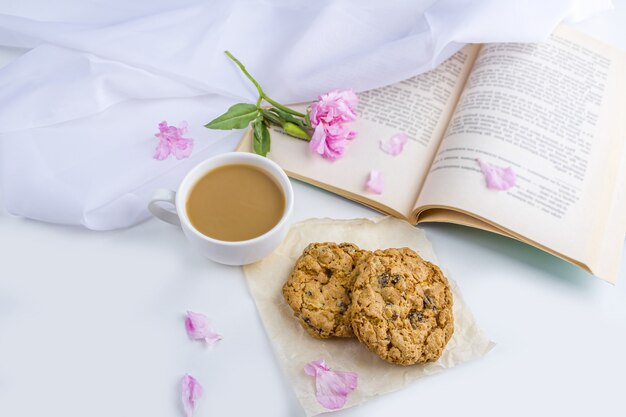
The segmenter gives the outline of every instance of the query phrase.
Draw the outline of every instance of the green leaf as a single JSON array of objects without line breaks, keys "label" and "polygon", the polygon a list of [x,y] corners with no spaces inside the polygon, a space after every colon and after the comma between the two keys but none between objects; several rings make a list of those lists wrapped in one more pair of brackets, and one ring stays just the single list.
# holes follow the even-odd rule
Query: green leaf
[{"label": "green leaf", "polygon": [[263,117],[258,117],[254,122],[254,133],[253,148],[255,153],[265,157],[270,150],[270,134],[268,129],[264,122]]},{"label": "green leaf", "polygon": [[246,128],[259,114],[259,110],[255,105],[246,103],[239,103],[230,107],[228,111],[205,125],[206,128],[223,130],[240,129]]},{"label": "green leaf", "polygon": [[301,127],[305,127],[305,123],[304,120],[297,118],[290,114],[282,110],[275,107],[272,107],[269,111],[273,112],[279,116],[283,121],[293,123]]},{"label": "green leaf", "polygon": [[281,127],[284,122],[285,121],[281,120],[279,116],[274,113],[264,109],[262,109],[261,112],[266,121],[270,122]]}]

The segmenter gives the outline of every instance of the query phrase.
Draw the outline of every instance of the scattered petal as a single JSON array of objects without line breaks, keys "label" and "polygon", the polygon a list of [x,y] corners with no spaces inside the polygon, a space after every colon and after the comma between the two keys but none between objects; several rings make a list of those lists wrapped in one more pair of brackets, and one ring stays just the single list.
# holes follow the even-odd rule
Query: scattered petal
[{"label": "scattered petal", "polygon": [[205,340],[210,346],[223,338],[221,335],[217,333],[208,318],[204,314],[187,311],[187,315],[185,319],[185,326],[189,337],[195,340]]},{"label": "scattered petal", "polygon": [[373,193],[378,194],[382,194],[384,189],[384,178],[382,172],[375,170],[370,171],[368,180],[366,184],[366,190]]},{"label": "scattered petal", "polygon": [[185,414],[186,417],[192,417],[196,406],[197,400],[202,396],[203,392],[202,386],[200,384],[195,378],[186,373],[181,382],[181,398]]},{"label": "scattered petal", "polygon": [[516,185],[516,175],[511,167],[504,168],[485,162],[480,159],[476,159],[486,180],[487,188],[494,190],[507,190]]},{"label": "scattered petal", "polygon": [[345,405],[348,395],[357,388],[358,374],[353,372],[337,371],[333,371],[327,367],[323,359],[320,359],[306,364],[304,370],[306,374],[315,377],[316,389],[316,397],[319,403],[326,408],[332,410],[340,409]]},{"label": "scattered petal", "polygon": [[408,135],[404,133],[397,133],[388,138],[380,140],[380,149],[386,153],[395,156],[401,153],[404,147],[408,140]]},{"label": "scattered petal", "polygon": [[158,160],[164,160],[171,154],[178,160],[189,157],[191,155],[193,148],[193,139],[182,137],[186,132],[188,125],[186,121],[181,122],[180,127],[170,126],[164,121],[159,124],[159,133],[154,135],[160,140],[153,157]]}]

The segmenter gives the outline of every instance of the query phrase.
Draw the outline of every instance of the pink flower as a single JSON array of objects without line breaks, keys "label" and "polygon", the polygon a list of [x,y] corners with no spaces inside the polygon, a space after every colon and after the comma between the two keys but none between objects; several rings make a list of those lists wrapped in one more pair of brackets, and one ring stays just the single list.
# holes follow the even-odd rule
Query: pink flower
[{"label": "pink flower", "polygon": [[341,157],[348,142],[356,136],[356,132],[340,124],[333,124],[329,125],[322,123],[316,127],[309,144],[310,150],[330,160],[335,160]]},{"label": "pink flower", "polygon": [[185,374],[181,382],[181,398],[185,414],[186,417],[192,417],[193,413],[195,409],[197,400],[202,396],[203,392],[202,387],[198,381],[189,374]]},{"label": "pink flower", "polygon": [[189,157],[193,149],[193,139],[185,138],[182,135],[186,133],[187,127],[187,122],[183,121],[180,125],[180,129],[174,126],[169,126],[166,121],[159,123],[159,133],[154,135],[159,139],[159,143],[155,151],[154,159],[160,160],[164,160],[171,154],[175,156],[178,160]]},{"label": "pink flower", "polygon": [[189,337],[195,340],[204,340],[210,345],[211,345],[222,339],[222,336],[216,332],[208,318],[203,314],[187,311],[187,316],[185,319],[185,326]]},{"label": "pink flower", "polygon": [[310,362],[304,366],[304,370],[306,374],[315,377],[316,391],[316,397],[319,403],[327,409],[334,410],[342,408],[345,404],[347,400],[347,396],[357,388],[358,375],[355,372],[333,371],[327,367],[323,359],[318,360]]},{"label": "pink flower", "polygon": [[375,170],[371,170],[368,179],[366,183],[366,190],[373,193],[378,194],[382,194],[384,190],[384,177],[381,171]]},{"label": "pink flower", "polygon": [[516,185],[516,175],[511,167],[504,168],[484,162],[480,159],[476,159],[486,180],[487,189],[500,190],[502,191],[507,190]]},{"label": "pink flower", "polygon": [[358,101],[358,98],[354,92],[350,90],[334,90],[326,94],[319,96],[318,101],[311,104],[310,121],[314,131],[309,145],[312,152],[316,153],[329,160],[335,160],[343,156],[344,149],[348,142],[356,136],[356,132],[345,126],[344,124],[355,120],[356,116],[355,112]]},{"label": "pink flower", "polygon": [[328,125],[347,122],[356,120],[356,115],[355,113],[358,102],[358,96],[351,90],[334,90],[318,97],[318,101],[312,103],[310,117],[312,127],[316,127],[322,123]]},{"label": "pink flower", "polygon": [[408,140],[408,136],[404,133],[397,133],[388,138],[381,140],[379,145],[381,150],[390,155],[395,156],[401,153],[405,144],[406,144]]}]

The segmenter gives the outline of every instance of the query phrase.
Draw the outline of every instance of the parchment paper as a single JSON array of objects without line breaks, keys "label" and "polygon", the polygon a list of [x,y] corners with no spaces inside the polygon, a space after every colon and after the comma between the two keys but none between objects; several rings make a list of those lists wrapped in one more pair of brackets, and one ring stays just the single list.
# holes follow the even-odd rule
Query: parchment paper
[{"label": "parchment paper", "polygon": [[409,247],[431,262],[438,263],[433,250],[423,231],[395,218],[381,217],[382,218],[348,220],[312,219],[293,225],[284,242],[268,257],[244,268],[249,287],[277,357],[288,377],[307,415],[311,416],[328,411],[316,401],[314,379],[304,373],[303,366],[310,361],[323,358],[331,369],[357,372],[359,376],[358,387],[349,397],[345,408],[359,404],[374,396],[397,390],[418,379],[485,355],[494,345],[479,328],[472,314],[462,298],[458,287],[446,273],[453,292],[455,331],[440,359],[434,363],[405,367],[387,363],[368,351],[356,338],[342,338],[322,340],[313,338],[304,331],[293,316],[293,312],[284,300],[281,291],[283,285],[301,252],[310,242],[351,242],[367,250],[392,247]]}]

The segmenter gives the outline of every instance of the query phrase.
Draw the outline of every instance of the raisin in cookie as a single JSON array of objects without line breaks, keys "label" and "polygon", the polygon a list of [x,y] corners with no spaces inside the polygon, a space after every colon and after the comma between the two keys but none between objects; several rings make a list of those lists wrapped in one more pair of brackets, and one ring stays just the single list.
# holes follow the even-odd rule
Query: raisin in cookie
[{"label": "raisin in cookie", "polygon": [[407,248],[378,250],[364,257],[354,270],[355,280],[352,295],[352,301],[349,313],[353,330],[358,339],[371,351],[388,362],[403,365],[436,361],[453,334],[452,295],[447,281],[438,267],[424,260],[413,251]]},{"label": "raisin in cookie", "polygon": [[353,336],[351,324],[347,313],[351,300],[352,285],[354,280],[352,273],[355,267],[356,261],[365,253],[355,245],[348,243],[313,243],[306,247],[303,253],[297,261],[291,274],[282,289],[284,297],[305,330],[315,338],[328,338],[333,336],[344,337],[349,337]]}]

